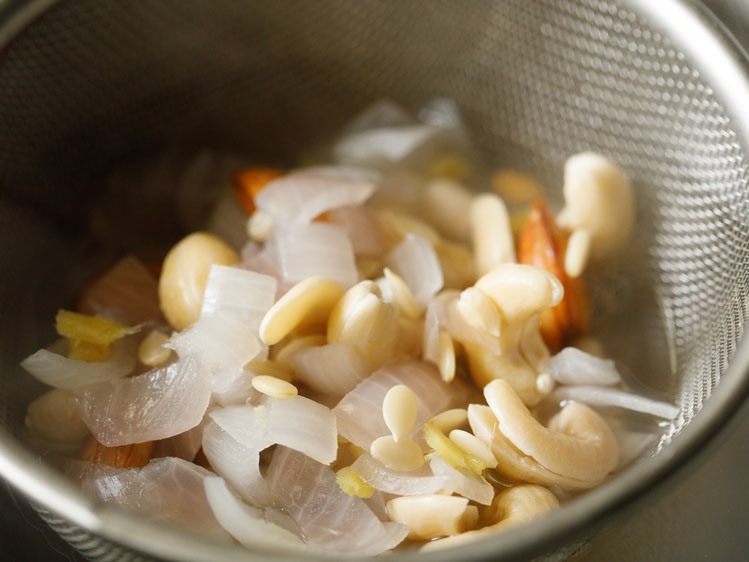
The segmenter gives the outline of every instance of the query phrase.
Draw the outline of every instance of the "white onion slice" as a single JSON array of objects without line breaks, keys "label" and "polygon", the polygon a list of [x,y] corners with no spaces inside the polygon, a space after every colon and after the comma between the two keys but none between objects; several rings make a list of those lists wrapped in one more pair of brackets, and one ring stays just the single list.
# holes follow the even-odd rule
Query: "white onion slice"
[{"label": "white onion slice", "polygon": [[273,444],[280,444],[301,452],[325,464],[335,461],[337,450],[336,420],[330,409],[301,395],[287,399],[268,399],[265,403],[258,406],[232,406],[210,412],[211,419],[241,444],[250,449],[262,450]]},{"label": "white onion slice", "polygon": [[199,424],[208,406],[210,398],[210,388],[207,374],[197,362],[191,359],[185,359],[162,368],[152,370],[142,375],[92,386],[78,392],[77,400],[81,416],[98,441],[107,446],[116,446],[168,438],[188,430]]},{"label": "white onion slice", "polygon": [[368,484],[377,490],[391,494],[404,495],[433,494],[446,488],[448,481],[447,476],[433,474],[428,465],[424,465],[420,470],[409,472],[401,472],[390,469],[376,460],[368,453],[364,453],[349,467]]},{"label": "white onion slice", "polygon": [[453,400],[460,398],[460,392],[456,393],[457,387],[446,385],[432,367],[424,363],[411,362],[385,366],[367,378],[343,397],[333,410],[337,420],[339,433],[355,444],[367,450],[376,438],[390,434],[382,415],[382,404],[386,393],[394,386],[401,384],[408,386],[416,395],[418,411],[415,427],[412,434],[420,434],[423,423],[452,404]]},{"label": "white onion slice", "polygon": [[440,354],[439,335],[440,331],[445,325],[447,313],[447,305],[439,300],[432,299],[427,306],[425,316],[423,336],[423,352],[422,356],[424,360],[429,362],[434,365],[439,365],[440,361]]},{"label": "white onion slice", "polygon": [[270,182],[255,198],[256,207],[271,216],[278,226],[287,227],[294,225],[306,225],[324,212],[344,206],[361,205],[374,193],[378,176],[369,171],[359,169],[342,167],[312,167],[292,172]]},{"label": "white onion slice", "polygon": [[105,315],[127,324],[137,324],[149,321],[159,321],[162,317],[159,302],[157,281],[143,263],[133,256],[126,256],[99,277],[85,289],[78,305],[80,312],[92,315]]},{"label": "white onion slice", "polygon": [[378,222],[369,208],[361,205],[343,207],[329,211],[325,214],[329,222],[343,228],[350,240],[355,254],[365,256],[378,256],[385,251],[383,236]]},{"label": "white onion slice", "polygon": [[385,264],[402,277],[411,290],[417,302],[423,305],[443,288],[444,279],[440,264],[439,259],[431,243],[423,237],[413,234],[407,234],[403,240],[386,255]]},{"label": "white onion slice", "polygon": [[[125,337],[112,344],[110,357],[104,362],[87,362],[80,360],[70,359],[58,353],[45,349],[39,350],[22,361],[19,365],[37,379],[46,384],[57,388],[70,389],[79,389],[117,379],[129,374],[136,365],[137,341],[131,337]],[[54,345],[54,349],[59,350],[65,345]]]},{"label": "white onion slice", "polygon": [[228,369],[240,369],[257,355],[261,350],[257,329],[247,324],[230,312],[223,312],[203,317],[183,331],[175,334],[163,345],[173,350],[182,358],[193,358],[209,369],[213,373]]},{"label": "white onion slice", "polygon": [[441,134],[441,130],[436,127],[420,124],[394,127],[370,129],[348,135],[340,140],[333,148],[335,158],[341,162],[361,165],[376,166],[401,162],[432,141]]},{"label": "white onion slice", "polygon": [[311,224],[278,231],[273,239],[275,246],[282,279],[286,283],[296,283],[313,276],[324,276],[335,280],[345,288],[352,287],[358,280],[358,272],[356,268],[353,248],[344,230],[338,226],[321,223]]},{"label": "white onion slice", "polygon": [[209,271],[201,311],[201,318],[218,314],[230,313],[241,320],[248,328],[258,330],[264,316],[274,303],[277,286],[277,281],[274,277],[234,267],[218,265],[212,265]]},{"label": "white onion slice", "polygon": [[469,470],[465,469],[457,469],[440,457],[434,457],[430,462],[430,466],[435,476],[441,476],[447,479],[445,487],[455,493],[468,499],[484,505],[490,505],[494,496],[494,488],[481,476],[475,474]]},{"label": "white onion slice", "polygon": [[211,386],[212,398],[224,407],[232,405],[236,405],[245,404],[250,397],[255,393],[252,386],[253,373],[242,369],[228,369],[217,372],[211,376]]},{"label": "white onion slice", "polygon": [[552,399],[558,401],[571,400],[581,402],[592,406],[605,407],[609,406],[622,408],[647,414],[666,419],[674,419],[680,412],[679,408],[671,404],[654,400],[627,392],[615,389],[589,386],[566,386],[557,388],[551,395]]},{"label": "white onion slice", "polygon": [[266,521],[263,510],[251,507],[245,504],[233,495],[222,478],[213,476],[209,476],[203,480],[206,498],[214,515],[223,528],[240,543],[251,549],[262,548],[289,550],[304,549],[304,543],[299,537],[273,523]]},{"label": "white onion slice", "polygon": [[304,455],[284,447],[275,449],[268,473],[268,483],[272,493],[279,500],[286,511],[298,524],[308,543],[335,551],[349,554],[376,555],[391,549],[404,540],[408,532],[405,526],[393,522],[382,523],[362,499],[345,493],[338,486],[335,473],[328,467],[315,461]]},{"label": "white onion slice", "polygon": [[239,203],[233,189],[230,185],[224,185],[216,201],[212,206],[211,212],[204,229],[208,232],[213,233],[237,250],[242,248],[247,240],[247,214]]},{"label": "white onion slice", "polygon": [[266,483],[261,476],[259,465],[259,449],[249,448],[241,444],[214,422],[210,421],[204,429],[202,445],[204,453],[214,471],[220,476],[227,480],[232,487],[244,501],[259,507],[271,506],[274,502]]},{"label": "white onion slice", "polygon": [[170,457],[174,457],[189,461],[193,461],[201,447],[204,429],[207,419],[204,415],[202,422],[194,427],[186,431],[165,439],[156,442],[152,454],[152,458]]},{"label": "white onion slice", "polygon": [[599,358],[574,347],[567,347],[549,359],[548,368],[549,373],[557,382],[568,385],[614,385],[620,382],[621,378],[616,369],[614,361]]},{"label": "white onion slice", "polygon": [[322,393],[340,397],[350,391],[371,373],[364,362],[350,345],[343,343],[335,343],[321,346],[312,346],[301,350],[293,354],[290,359],[296,377],[314,390]]},{"label": "white onion slice", "polygon": [[75,462],[76,476],[85,492],[104,502],[132,509],[152,519],[169,521],[181,526],[192,532],[205,534],[214,538],[229,538],[214,516],[207,501],[203,484],[205,478],[211,476],[210,472],[192,463],[180,459],[168,457],[154,460],[141,469],[119,469],[100,464],[92,464],[81,461]]},{"label": "white onion slice", "polygon": [[344,128],[344,133],[348,135],[353,133],[376,128],[397,127],[414,124],[415,120],[408,111],[391,100],[387,99],[381,99],[368,106],[353,118]]}]

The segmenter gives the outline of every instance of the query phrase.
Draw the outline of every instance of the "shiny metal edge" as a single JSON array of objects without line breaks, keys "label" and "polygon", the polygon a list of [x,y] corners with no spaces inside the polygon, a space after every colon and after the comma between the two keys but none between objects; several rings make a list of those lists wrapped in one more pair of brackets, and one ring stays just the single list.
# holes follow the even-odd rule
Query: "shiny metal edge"
[{"label": "shiny metal edge", "polygon": [[[461,560],[497,559],[500,553],[504,559],[543,553],[569,541],[583,529],[597,527],[611,515],[626,507],[631,507],[646,499],[647,494],[666,479],[684,472],[685,466],[709,440],[727,425],[749,394],[749,335],[744,335],[727,371],[701,411],[659,455],[626,470],[612,481],[584,495],[534,523],[504,535],[498,535],[460,548]],[[161,523],[148,521],[111,506],[94,503],[61,474],[40,463],[37,457],[21,446],[4,431],[0,431],[0,474],[28,497],[84,529],[139,552],[168,559],[195,561],[220,558],[224,560],[295,560],[299,557],[289,554],[250,551],[238,546],[215,543]],[[655,27],[668,32],[669,37],[716,89],[715,94],[724,105],[745,150],[749,154],[749,64],[741,48],[707,8],[694,2],[677,0],[629,0],[631,5]],[[27,26],[59,0],[0,0],[0,48],[4,47]],[[408,552],[394,554],[395,558],[407,560],[417,556],[422,560],[453,561],[457,552],[454,548],[426,553]],[[324,558],[309,555],[308,560],[329,560],[340,556],[329,555]]]}]

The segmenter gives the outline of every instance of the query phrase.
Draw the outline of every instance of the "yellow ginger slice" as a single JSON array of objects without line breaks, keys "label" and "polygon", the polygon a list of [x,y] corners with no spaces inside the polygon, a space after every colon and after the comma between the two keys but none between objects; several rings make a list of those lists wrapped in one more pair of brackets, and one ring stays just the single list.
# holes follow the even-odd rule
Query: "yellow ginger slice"
[{"label": "yellow ginger slice", "polygon": [[428,446],[432,448],[434,452],[455,468],[467,468],[476,474],[481,474],[487,467],[486,462],[479,458],[462,450],[459,446],[452,441],[439,429],[431,423],[427,422],[424,427],[425,438]]},{"label": "yellow ginger slice", "polygon": [[356,473],[349,467],[345,467],[336,472],[336,480],[339,486],[346,494],[359,497],[365,499],[372,497],[374,493],[374,488],[369,485]]}]

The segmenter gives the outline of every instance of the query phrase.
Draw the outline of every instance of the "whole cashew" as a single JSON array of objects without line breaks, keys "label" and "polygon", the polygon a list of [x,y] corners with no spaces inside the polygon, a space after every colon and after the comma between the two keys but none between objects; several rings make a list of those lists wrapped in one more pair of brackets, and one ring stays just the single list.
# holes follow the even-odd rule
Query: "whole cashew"
[{"label": "whole cashew", "polygon": [[509,478],[546,486],[553,486],[568,490],[581,490],[591,488],[597,485],[602,481],[585,481],[560,475],[547,469],[531,457],[525,455],[516,448],[512,444],[498,429],[499,425],[496,418],[489,407],[476,404],[471,404],[468,408],[468,420],[474,435],[490,446],[494,455],[498,462],[496,470]]},{"label": "whole cashew", "polygon": [[530,522],[558,507],[559,503],[556,497],[547,489],[540,486],[524,484],[511,487],[498,494],[490,506],[485,509],[480,515],[480,522],[486,525],[485,527],[428,543],[421,550],[428,550],[460,545],[520,525]]},{"label": "whole cashew", "polygon": [[[542,397],[536,386],[536,377],[545,367],[548,356],[548,351],[539,334],[538,316],[542,311],[558,304],[563,295],[563,286],[552,274],[538,267],[508,263],[500,265],[479,279],[473,288],[466,291],[476,291],[485,296],[485,300],[474,298],[462,298],[456,305],[456,309],[473,328],[498,342],[498,346],[489,346],[472,334],[467,337],[465,333],[454,333],[454,337],[463,344],[474,381],[481,387],[496,379],[504,379],[510,383],[526,405],[536,405]],[[494,317],[498,319],[499,325],[490,320]]]},{"label": "whole cashew", "polygon": [[608,425],[595,411],[581,403],[571,402],[552,418],[548,428],[541,425],[528,410],[510,384],[503,380],[494,380],[484,388],[484,395],[499,424],[499,431],[520,451],[532,457],[548,470],[564,476],[581,480],[601,480],[618,465],[618,447],[616,439]]}]

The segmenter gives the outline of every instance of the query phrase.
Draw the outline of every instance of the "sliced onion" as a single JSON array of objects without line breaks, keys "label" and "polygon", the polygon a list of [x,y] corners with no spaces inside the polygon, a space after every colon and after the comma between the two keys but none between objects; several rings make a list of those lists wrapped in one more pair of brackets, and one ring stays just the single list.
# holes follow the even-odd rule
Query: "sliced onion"
[{"label": "sliced onion", "polygon": [[223,407],[234,405],[245,404],[254,393],[251,380],[255,376],[252,372],[241,369],[228,369],[215,373],[211,378],[211,387],[212,397]]},{"label": "sliced onion", "polygon": [[82,418],[99,442],[110,447],[167,438],[189,430],[200,423],[210,401],[210,387],[207,372],[193,359],[184,359],[165,367],[152,370],[142,375],[88,387],[78,393],[77,399]]},{"label": "sliced onion", "polygon": [[494,496],[494,488],[481,476],[475,474],[469,470],[455,468],[443,459],[437,456],[430,461],[430,466],[435,476],[439,476],[444,477],[447,481],[445,488],[450,490],[455,493],[468,499],[484,505],[490,505]]},{"label": "sliced onion", "polygon": [[432,299],[427,306],[425,316],[423,338],[423,352],[422,356],[424,360],[429,362],[434,365],[439,365],[440,359],[440,355],[439,334],[446,322],[447,306],[443,301]]},{"label": "sliced onion", "polygon": [[382,404],[386,393],[394,386],[401,384],[408,386],[416,395],[418,408],[415,428],[412,434],[421,434],[421,425],[434,415],[446,409],[460,395],[454,391],[458,388],[443,382],[435,370],[427,364],[418,362],[411,362],[385,366],[367,378],[343,397],[333,410],[337,420],[339,433],[358,446],[368,450],[372,442],[377,438],[390,433],[382,417]]},{"label": "sliced onion", "polygon": [[170,521],[185,528],[190,531],[218,538],[228,539],[228,535],[221,527],[212,512],[205,495],[203,480],[212,474],[198,465],[180,459],[168,457],[160,459],[155,459],[142,469],[119,469],[100,464],[93,464],[77,461],[75,474],[85,492],[101,501],[135,510],[151,519]]},{"label": "sliced onion", "polygon": [[249,328],[257,330],[264,316],[274,303],[277,286],[277,281],[274,277],[230,266],[212,265],[209,271],[201,311],[201,317],[212,316],[218,314],[231,314],[238,318]]},{"label": "sliced onion", "polygon": [[270,182],[255,198],[256,207],[271,216],[277,224],[285,227],[308,224],[324,212],[341,207],[362,204],[374,193],[377,176],[368,171],[353,168],[339,167],[313,167],[292,172]]},{"label": "sliced onion", "polygon": [[249,548],[264,548],[288,550],[295,550],[304,549],[304,543],[298,536],[266,520],[263,510],[251,507],[247,505],[233,495],[222,478],[213,476],[209,476],[203,480],[206,498],[214,515],[223,528],[240,543]]},{"label": "sliced onion", "polygon": [[296,283],[312,276],[324,276],[335,280],[345,288],[352,287],[358,280],[358,272],[356,268],[352,245],[343,229],[338,226],[321,223],[314,223],[307,225],[299,226],[277,232],[274,241],[282,278],[285,283]]},{"label": "sliced onion", "polygon": [[385,250],[382,232],[375,217],[369,208],[361,205],[356,205],[328,211],[326,215],[328,221],[343,228],[350,240],[355,254],[363,256],[379,256]]},{"label": "sliced onion", "polygon": [[197,322],[181,332],[174,334],[163,346],[174,350],[182,358],[193,358],[214,373],[229,369],[240,369],[257,355],[261,349],[257,329],[248,325],[232,313],[221,312],[210,316],[201,317]]},{"label": "sliced onion", "polygon": [[335,473],[328,467],[304,455],[284,447],[275,449],[268,473],[268,483],[272,493],[279,500],[286,511],[298,524],[308,543],[346,554],[376,555],[391,549],[404,540],[408,532],[405,526],[393,522],[382,523],[362,499],[345,493],[338,486]]},{"label": "sliced onion", "polygon": [[213,421],[245,447],[259,451],[273,444],[280,444],[301,452],[325,464],[335,461],[337,450],[336,418],[327,407],[302,396],[287,399],[268,399],[265,403],[258,406],[233,406],[212,411],[209,415]]},{"label": "sliced onion", "polygon": [[411,290],[417,302],[424,305],[437,293],[442,289],[444,282],[443,275],[438,257],[431,243],[423,237],[412,234],[407,234],[401,243],[388,253],[385,260],[386,264],[404,280]]},{"label": "sliced onion", "polygon": [[359,165],[379,166],[401,162],[432,141],[440,135],[440,129],[429,125],[418,124],[395,127],[379,128],[366,130],[348,135],[339,141],[334,147],[334,157],[341,162]]},{"label": "sliced onion", "polygon": [[296,377],[316,391],[339,397],[350,391],[371,373],[364,362],[350,345],[343,343],[335,343],[321,346],[312,346],[301,350],[293,354],[290,359]]},{"label": "sliced onion", "polygon": [[574,347],[567,347],[549,359],[548,367],[549,373],[557,382],[568,385],[614,385],[622,381],[613,361],[599,358]]},{"label": "sliced onion", "polygon": [[247,215],[239,203],[231,185],[225,185],[219,194],[218,199],[212,207],[212,211],[206,223],[205,230],[216,235],[235,249],[241,249],[247,240]]},{"label": "sliced onion", "polygon": [[200,423],[191,429],[155,443],[151,458],[174,457],[189,461],[193,461],[201,447],[204,429],[207,419],[205,415]]},{"label": "sliced onion", "polygon": [[[106,361],[89,363],[81,360],[70,359],[58,353],[45,349],[39,350],[25,359],[20,363],[21,367],[41,382],[57,388],[70,389],[79,389],[117,379],[125,376],[132,372],[136,364],[137,341],[130,336],[119,340],[112,344],[111,355]],[[57,351],[64,347],[63,343],[54,347]]]},{"label": "sliced onion", "polygon": [[214,471],[228,482],[244,501],[259,507],[271,506],[274,502],[266,483],[261,476],[259,465],[259,449],[247,447],[237,441],[227,432],[222,429],[216,422],[211,421],[206,425],[203,435],[202,447],[205,455]]},{"label": "sliced onion", "polygon": [[408,472],[401,472],[390,469],[376,460],[368,453],[364,453],[349,467],[368,484],[377,490],[391,494],[404,495],[433,494],[445,489],[448,482],[447,476],[434,474],[427,464],[419,470]]},{"label": "sliced onion", "polygon": [[354,133],[376,128],[397,127],[414,124],[415,120],[405,109],[391,100],[387,99],[383,99],[375,102],[356,115],[345,127],[344,133],[348,135]]},{"label": "sliced onion", "polygon": [[666,419],[675,419],[681,410],[674,405],[654,400],[627,392],[608,388],[589,386],[566,386],[557,388],[552,394],[552,399],[560,401],[571,400],[585,403],[592,406],[605,407],[609,406],[622,408],[647,414]]},{"label": "sliced onion", "polygon": [[159,302],[157,281],[144,264],[133,256],[126,256],[99,277],[85,289],[78,303],[78,309],[83,313],[93,315],[105,315],[127,324],[137,324],[149,321],[159,321],[162,317]]}]

